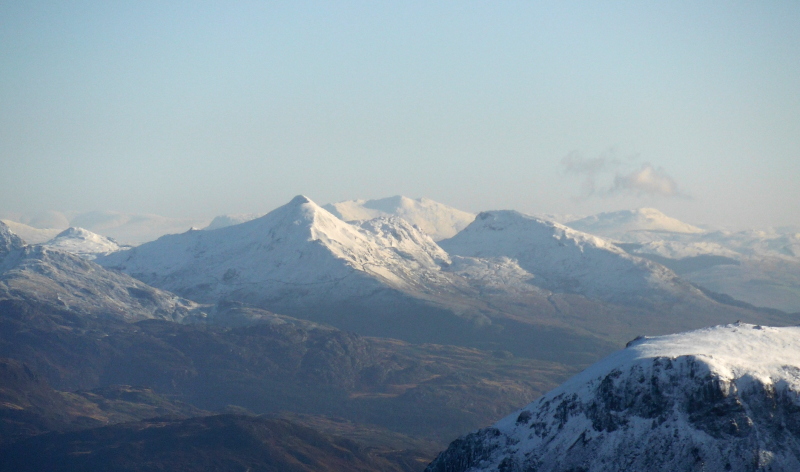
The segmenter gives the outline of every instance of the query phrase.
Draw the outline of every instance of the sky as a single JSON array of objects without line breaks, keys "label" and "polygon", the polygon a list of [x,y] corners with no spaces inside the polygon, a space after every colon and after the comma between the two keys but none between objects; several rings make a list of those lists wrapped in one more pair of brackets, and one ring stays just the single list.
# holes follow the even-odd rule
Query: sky
[{"label": "sky", "polygon": [[69,215],[98,210],[202,219],[225,213],[265,213],[302,193],[320,203],[401,195],[430,198],[467,211],[514,209],[527,213],[584,214],[652,206],[687,222],[743,229],[800,224],[800,2],[675,2],[406,1],[402,2],[28,1],[0,1],[0,216],[19,218],[52,210]]}]

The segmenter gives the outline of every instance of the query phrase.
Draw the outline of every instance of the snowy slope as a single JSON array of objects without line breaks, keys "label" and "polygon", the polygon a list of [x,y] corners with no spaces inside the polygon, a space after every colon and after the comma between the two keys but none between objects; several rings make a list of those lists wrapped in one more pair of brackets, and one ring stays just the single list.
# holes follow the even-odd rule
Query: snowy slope
[{"label": "snowy slope", "polygon": [[753,305],[779,309],[789,312],[800,312],[800,237],[795,228],[788,227],[780,229],[736,231],[704,231],[664,215],[653,208],[601,214],[570,222],[568,226],[615,240],[629,253],[649,258],[676,270],[683,278],[713,291],[725,294]]},{"label": "snowy slope", "polygon": [[76,313],[99,317],[112,317],[130,321],[154,318],[181,321],[199,308],[195,303],[149,286],[125,274],[109,271],[76,255],[40,246],[27,246],[4,225],[0,222],[0,299],[22,299],[70,310]]},{"label": "snowy slope", "polygon": [[379,217],[390,216],[397,216],[417,226],[436,241],[451,237],[472,222],[476,215],[459,210],[426,198],[412,199],[402,196],[395,196],[387,198],[374,200],[353,200],[324,205],[323,208],[345,221],[367,220]]},{"label": "snowy slope", "polygon": [[603,213],[587,217],[566,223],[570,227],[577,230],[609,238],[626,241],[635,236],[631,233],[644,232],[688,234],[701,234],[704,230],[668,216],[653,208],[640,208],[640,209]]},{"label": "snowy slope", "polygon": [[427,471],[515,471],[536,470],[541,472],[575,470],[590,472],[633,470],[800,471],[800,327],[774,328],[735,323],[676,335],[637,339],[626,348],[597,363],[538,400],[486,429],[472,433],[456,441],[428,467]]},{"label": "snowy slope", "polygon": [[745,231],[713,231],[703,238],[706,241],[717,243],[744,256],[753,256],[757,257],[766,256],[778,257],[789,260],[800,260],[800,233],[789,232],[785,233],[772,230],[767,231],[757,230],[749,230]]},{"label": "snowy slope", "polygon": [[423,290],[433,280],[447,283],[447,277],[439,271],[438,263],[446,261],[447,256],[429,238],[401,220],[385,219],[358,227],[342,221],[304,196],[298,196],[287,204],[260,218],[241,224],[210,231],[191,231],[182,234],[166,236],[123,253],[118,253],[99,259],[102,265],[118,268],[146,282],[200,301],[212,302],[235,293],[236,298],[263,306],[272,306],[271,302],[302,304],[351,299],[363,297],[383,288],[402,290]]},{"label": "snowy slope", "polygon": [[642,295],[651,290],[674,292],[693,290],[677,278],[674,273],[660,265],[628,254],[618,247],[601,238],[577,231],[560,224],[525,215],[514,211],[494,211],[480,213],[475,221],[454,237],[440,242],[440,246],[452,255],[482,258],[511,258],[518,262],[520,267],[534,276],[531,283],[555,292],[578,293],[592,298],[613,299]]},{"label": "snowy slope", "polygon": [[716,292],[723,293],[756,306],[768,307],[790,312],[800,312],[800,236],[795,233],[781,233],[774,231],[759,231],[752,230],[735,232],[718,231],[697,235],[690,235],[670,240],[657,240],[640,244],[622,245],[633,254],[651,258],[670,267],[675,268],[683,278]]},{"label": "snowy slope", "polygon": [[55,238],[43,244],[43,246],[49,249],[58,250],[71,253],[79,256],[85,259],[92,260],[101,255],[106,255],[121,250],[130,248],[130,246],[123,246],[119,244],[114,240],[97,234],[82,228],[75,227],[71,227],[57,235]]}]

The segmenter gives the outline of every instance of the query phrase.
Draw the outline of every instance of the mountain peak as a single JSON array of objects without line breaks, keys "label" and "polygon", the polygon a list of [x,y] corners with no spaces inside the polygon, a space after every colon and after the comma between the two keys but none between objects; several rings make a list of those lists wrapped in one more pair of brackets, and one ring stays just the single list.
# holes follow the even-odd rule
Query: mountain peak
[{"label": "mountain peak", "polygon": [[304,204],[313,203],[309,198],[303,195],[297,195],[288,203],[291,205],[300,205]]},{"label": "mountain peak", "polygon": [[57,235],[56,238],[60,238],[69,237],[74,238],[89,239],[95,236],[99,236],[99,235],[83,228],[77,227],[70,227]]},{"label": "mountain peak", "polygon": [[92,260],[101,255],[106,255],[120,250],[129,248],[129,246],[122,246],[113,239],[98,234],[80,227],[70,227],[60,233],[53,239],[43,244],[47,248],[71,253],[86,259]]}]

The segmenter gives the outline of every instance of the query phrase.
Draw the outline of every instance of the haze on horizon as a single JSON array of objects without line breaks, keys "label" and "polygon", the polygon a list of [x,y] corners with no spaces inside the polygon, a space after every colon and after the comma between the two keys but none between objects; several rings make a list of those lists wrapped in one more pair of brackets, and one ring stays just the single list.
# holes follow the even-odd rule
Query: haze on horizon
[{"label": "haze on horizon", "polygon": [[266,213],[302,193],[321,203],[396,195],[424,196],[467,211],[508,208],[530,213],[586,214],[650,206],[690,223],[759,228],[800,224],[800,2],[693,2],[596,4],[576,2],[404,2],[400,4],[357,2],[272,4],[261,2],[76,2],[32,1],[0,3],[0,218],[54,210],[66,213],[107,210],[206,220],[223,213]]}]

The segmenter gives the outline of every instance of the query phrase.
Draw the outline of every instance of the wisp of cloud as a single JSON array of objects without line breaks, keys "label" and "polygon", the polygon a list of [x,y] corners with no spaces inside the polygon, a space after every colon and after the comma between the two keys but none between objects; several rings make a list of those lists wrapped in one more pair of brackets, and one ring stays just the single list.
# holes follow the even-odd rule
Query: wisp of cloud
[{"label": "wisp of cloud", "polygon": [[670,197],[680,196],[677,182],[671,177],[661,168],[657,168],[648,163],[644,163],[639,170],[626,175],[622,175],[617,173],[614,179],[614,184],[608,193],[634,193],[640,195],[656,195]]},{"label": "wisp of cloud", "polygon": [[[627,167],[639,156],[633,155],[624,162],[614,156],[612,149],[595,158],[587,158],[576,151],[572,151],[560,160],[566,174],[583,176],[584,180],[581,185],[581,194],[579,199],[585,199],[594,196],[605,197],[617,195],[678,197],[686,196],[680,192],[677,182],[662,168],[655,166],[648,162],[641,164],[640,168],[626,173],[622,171],[622,167]],[[613,173],[613,180],[609,180]]]}]

